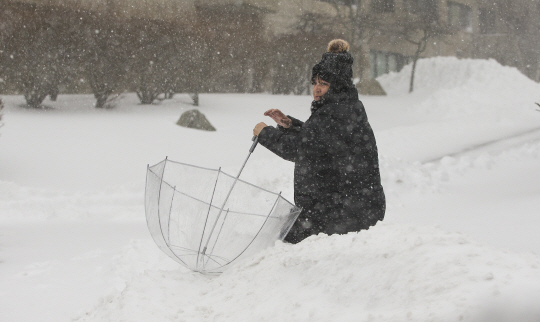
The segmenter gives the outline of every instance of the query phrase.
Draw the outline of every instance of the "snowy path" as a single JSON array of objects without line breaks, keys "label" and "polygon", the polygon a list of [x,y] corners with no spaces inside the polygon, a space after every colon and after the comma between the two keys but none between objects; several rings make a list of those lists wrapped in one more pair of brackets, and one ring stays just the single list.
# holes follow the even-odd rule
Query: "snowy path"
[{"label": "snowy path", "polygon": [[488,152],[489,153],[503,152],[505,150],[521,146],[527,143],[536,143],[540,141],[540,126],[539,128],[535,128],[518,133],[509,135],[472,146],[460,151],[452,153],[448,153],[438,158],[424,161],[423,163],[428,163],[440,161],[443,157],[458,157],[479,155],[479,154]]}]

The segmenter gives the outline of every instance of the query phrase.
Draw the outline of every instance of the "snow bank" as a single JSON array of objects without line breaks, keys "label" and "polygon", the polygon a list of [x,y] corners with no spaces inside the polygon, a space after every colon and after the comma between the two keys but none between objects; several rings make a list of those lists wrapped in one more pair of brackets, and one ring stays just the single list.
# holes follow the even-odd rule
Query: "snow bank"
[{"label": "snow bank", "polygon": [[[535,305],[540,298],[540,260],[537,256],[512,254],[490,248],[459,234],[444,232],[435,228],[419,227],[381,223],[367,231],[339,236],[313,236],[296,246],[282,243],[236,265],[219,277],[211,278],[181,269],[172,269],[155,256],[155,245],[135,243],[120,256],[116,262],[135,263],[140,265],[117,265],[118,269],[132,268],[131,272],[117,272],[127,280],[125,288],[104,297],[95,308],[81,315],[78,321],[271,321],[483,321],[494,312],[505,313],[508,321],[534,321],[526,317],[540,318],[540,309]],[[154,258],[154,263],[142,262],[145,257]],[[505,301],[504,310],[496,306],[499,301]]]},{"label": "snow bank", "polygon": [[[487,143],[523,135],[533,131],[540,133],[540,115],[534,102],[540,101],[540,85],[521,74],[517,69],[503,66],[492,60],[459,59],[452,57],[438,57],[419,60],[415,84],[415,91],[408,95],[408,88],[411,66],[405,67],[401,72],[384,75],[378,79],[390,95],[384,100],[393,107],[387,109],[393,114],[385,117],[398,125],[376,133],[380,155],[412,161],[428,162],[448,155],[455,155],[471,149],[476,149]],[[398,115],[403,119],[402,123],[393,115]],[[370,101],[366,99],[367,107]]]},{"label": "snow bank", "polygon": [[[422,103],[415,107],[426,112],[433,111],[446,111],[453,115],[466,114],[482,112],[487,113],[510,112],[517,112],[524,109],[533,109],[533,102],[540,100],[540,85],[525,76],[515,68],[501,65],[493,59],[486,60],[474,59],[460,59],[453,57],[436,57],[418,60],[414,85],[415,93],[423,95],[429,93]],[[412,64],[408,64],[400,71],[379,76],[378,80],[389,95],[399,95],[408,93]]]},{"label": "snow bank", "polygon": [[384,157],[380,158],[381,176],[382,181],[386,194],[391,193],[397,196],[406,192],[415,191],[421,193],[431,191],[440,191],[441,186],[448,182],[453,178],[463,178],[476,171],[493,169],[497,169],[504,165],[518,164],[520,162],[534,161],[540,159],[540,141],[533,141],[499,151],[494,147],[490,150],[484,151],[474,151],[469,154],[465,152],[456,156],[446,156],[436,161],[423,163],[418,161],[412,162],[400,159],[388,158]]}]

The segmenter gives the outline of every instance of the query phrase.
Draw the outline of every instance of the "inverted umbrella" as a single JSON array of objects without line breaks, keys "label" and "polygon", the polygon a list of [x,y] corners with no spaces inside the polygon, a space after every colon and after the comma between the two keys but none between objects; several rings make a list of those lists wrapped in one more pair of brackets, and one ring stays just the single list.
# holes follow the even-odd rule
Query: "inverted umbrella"
[{"label": "inverted umbrella", "polygon": [[286,236],[301,210],[278,194],[239,179],[241,173],[257,143],[256,137],[245,161],[236,177],[229,175],[218,169],[209,169],[166,159],[147,169],[145,200],[145,209],[148,228],[156,244],[169,256],[189,269],[205,274],[219,274],[239,260],[272,245]]}]

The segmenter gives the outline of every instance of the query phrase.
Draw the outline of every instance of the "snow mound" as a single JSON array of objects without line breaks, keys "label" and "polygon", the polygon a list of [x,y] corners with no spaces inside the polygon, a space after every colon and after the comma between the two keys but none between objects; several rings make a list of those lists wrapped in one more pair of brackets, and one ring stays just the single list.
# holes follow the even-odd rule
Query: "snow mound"
[{"label": "snow mound", "polygon": [[[170,321],[440,321],[484,321],[495,313],[512,321],[531,321],[540,317],[540,310],[535,305],[540,299],[540,258],[531,254],[513,254],[490,248],[460,234],[444,232],[435,228],[381,223],[367,231],[339,236],[315,235],[296,245],[280,243],[233,267],[219,277],[211,278],[182,269],[163,270],[162,259],[155,259],[155,265],[144,264],[144,269],[133,268],[133,274],[128,278],[123,270],[120,275],[127,277],[124,289],[104,297],[93,310],[81,315],[77,321]],[[131,259],[123,262],[142,262],[132,255],[154,257],[155,249],[134,244],[138,251],[126,250],[125,255]],[[505,307],[497,306],[498,301],[504,301]]]},{"label": "snow mound", "polygon": [[384,170],[381,174],[382,183],[387,195],[392,194],[394,198],[412,191],[423,193],[431,191],[441,191],[440,187],[447,183],[453,178],[461,178],[466,177],[471,174],[483,170],[498,169],[507,164],[515,164],[518,162],[534,162],[540,158],[540,141],[534,141],[509,148],[503,151],[473,151],[476,153],[469,155],[465,152],[459,155],[453,156],[445,156],[436,161],[426,162],[414,162],[381,156],[380,161],[380,167]]},{"label": "snow mound", "polygon": [[[440,110],[445,110],[450,113],[493,112],[497,110],[515,111],[519,108],[533,107],[534,102],[540,100],[540,85],[524,75],[515,68],[503,66],[493,59],[486,60],[476,59],[459,59],[455,57],[436,57],[418,60],[414,83],[414,93],[424,95],[429,92],[428,98],[417,107],[427,111]],[[377,79],[389,95],[400,95],[408,93],[412,64],[408,64],[401,71],[382,75]]]}]

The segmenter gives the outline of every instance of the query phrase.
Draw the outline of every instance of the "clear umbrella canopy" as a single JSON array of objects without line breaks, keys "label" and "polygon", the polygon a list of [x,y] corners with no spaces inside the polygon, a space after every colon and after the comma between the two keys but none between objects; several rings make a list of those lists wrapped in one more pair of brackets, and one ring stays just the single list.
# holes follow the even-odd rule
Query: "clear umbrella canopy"
[{"label": "clear umbrella canopy", "polygon": [[239,179],[225,173],[220,170],[203,168],[166,159],[156,165],[148,167],[145,202],[147,223],[150,233],[161,250],[181,264],[193,270],[206,274],[219,274],[243,257],[249,256],[271,245],[285,237],[301,210],[278,194],[269,191]]}]

